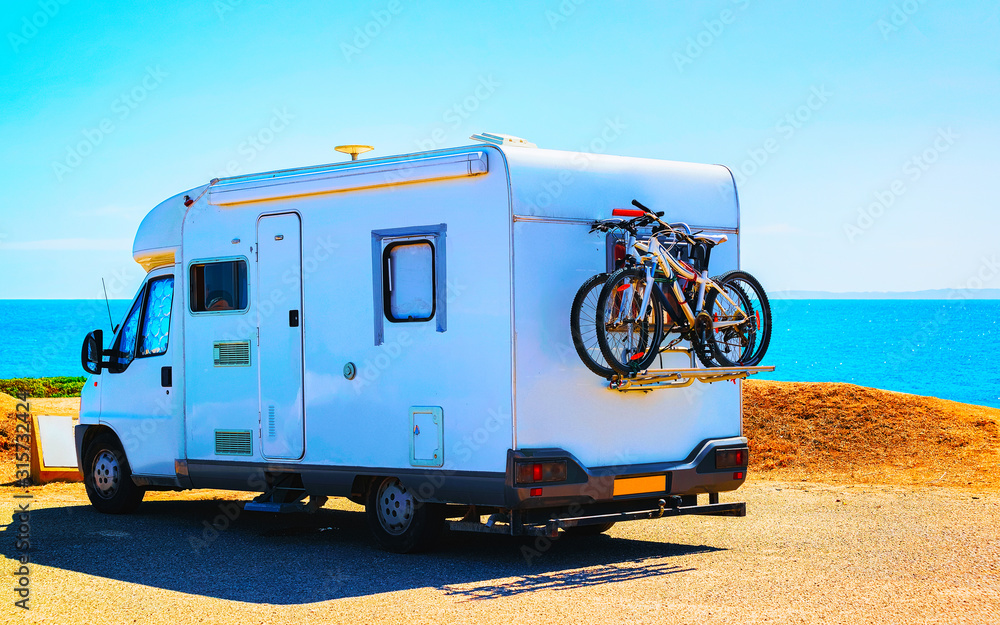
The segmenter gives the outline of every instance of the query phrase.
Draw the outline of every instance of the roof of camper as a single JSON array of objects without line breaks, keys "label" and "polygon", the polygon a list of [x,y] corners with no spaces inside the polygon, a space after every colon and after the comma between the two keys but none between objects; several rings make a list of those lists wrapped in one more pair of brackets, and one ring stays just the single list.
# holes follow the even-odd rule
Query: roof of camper
[{"label": "roof of camper", "polygon": [[[618,188],[624,183],[635,189],[635,198],[690,198],[692,193],[708,201],[731,203],[734,210],[738,210],[734,181],[729,170],[723,166],[696,164],[654,159],[521,147],[475,144],[441,150],[351,161],[221,178],[169,198],[150,211],[139,226],[133,246],[133,257],[147,270],[170,263],[181,244],[183,220],[188,212],[206,204],[227,205],[258,200],[337,191],[487,173],[490,154],[502,155],[511,183],[514,215],[559,216],[561,207],[593,205],[595,219],[604,216],[612,199],[602,200],[599,190],[610,185],[574,184],[584,172],[591,180],[614,180]],[[270,195],[261,196],[262,189],[267,189]]]}]

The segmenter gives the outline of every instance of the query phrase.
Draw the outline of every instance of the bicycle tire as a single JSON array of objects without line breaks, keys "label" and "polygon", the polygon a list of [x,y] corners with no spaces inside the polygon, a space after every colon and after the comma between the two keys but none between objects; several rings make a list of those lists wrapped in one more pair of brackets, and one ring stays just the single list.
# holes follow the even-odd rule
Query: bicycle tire
[{"label": "bicycle tire", "polygon": [[[634,288],[630,290],[629,302],[634,314],[619,327],[612,329],[606,320],[616,317],[623,303],[620,297],[616,298],[625,285],[638,283],[643,286],[647,276],[642,268],[622,268],[611,274],[602,288],[597,307],[597,336],[601,351],[607,363],[618,373],[625,376],[631,376],[640,371],[647,369],[659,353],[659,346],[663,336],[663,312],[655,298],[651,298],[646,310],[640,316],[638,308],[641,304],[634,299],[641,294],[642,288]],[[652,332],[650,332],[649,320],[652,316]]]},{"label": "bicycle tire", "polygon": [[597,303],[599,299],[601,289],[608,278],[610,274],[605,272],[593,276],[583,283],[577,292],[572,305],[570,319],[571,334],[574,346],[579,356],[587,368],[594,373],[607,379],[611,379],[616,373],[607,363],[601,351],[597,338]]},{"label": "bicycle tire", "polygon": [[[753,366],[761,362],[768,348],[771,334],[772,324],[770,305],[765,291],[758,281],[750,273],[738,270],[728,272],[712,280],[723,290],[729,289],[736,298],[742,300],[739,304],[749,318],[753,320],[753,324],[747,332],[732,331],[713,329],[711,344],[713,359],[722,366]],[[713,289],[706,299],[705,310],[715,318],[718,312],[715,305],[718,298],[719,292]],[[737,345],[741,348],[738,352],[738,357],[733,358]],[[724,311],[724,316],[730,313]]]}]

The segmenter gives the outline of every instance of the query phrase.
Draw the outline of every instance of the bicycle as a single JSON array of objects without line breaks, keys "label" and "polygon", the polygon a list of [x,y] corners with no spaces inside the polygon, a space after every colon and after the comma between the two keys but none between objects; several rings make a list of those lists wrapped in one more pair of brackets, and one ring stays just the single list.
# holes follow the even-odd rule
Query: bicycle
[{"label": "bicycle", "polygon": [[[707,367],[753,366],[760,362],[768,346],[771,332],[771,312],[766,294],[757,280],[746,271],[731,271],[715,278],[708,277],[708,262],[712,248],[726,241],[727,236],[691,233],[689,228],[672,225],[662,220],[663,212],[655,212],[633,199],[635,209],[616,209],[614,214],[635,217],[638,223],[656,223],[647,239],[633,238],[628,241],[634,251],[626,263],[606,278],[596,302],[595,331],[597,342],[608,369],[619,375],[632,376],[648,368],[661,350],[660,346],[667,334],[675,331],[679,336],[662,349],[669,349],[684,339],[689,341],[696,356]],[[680,245],[689,247],[688,257],[694,265],[670,253]],[[670,325],[665,327],[664,311]]]},{"label": "bicycle", "polygon": [[[575,349],[586,367],[597,375],[610,379],[616,375],[616,371],[609,366],[602,353],[597,338],[597,303],[601,290],[612,273],[605,272],[594,275],[584,282],[579,289],[572,304],[570,319],[571,334]],[[615,237],[616,241],[612,254],[613,271],[634,262],[634,252],[630,258],[629,251],[637,237],[639,229],[651,222],[644,214],[629,220],[616,219],[598,220],[592,223],[590,233],[621,231],[621,238]],[[612,215],[620,215],[621,209],[615,209]],[[648,333],[643,339],[648,339]]]}]

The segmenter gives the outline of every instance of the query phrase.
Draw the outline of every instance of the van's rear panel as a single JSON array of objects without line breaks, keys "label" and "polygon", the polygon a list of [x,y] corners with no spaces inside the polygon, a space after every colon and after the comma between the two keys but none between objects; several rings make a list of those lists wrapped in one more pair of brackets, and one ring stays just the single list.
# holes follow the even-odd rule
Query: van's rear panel
[{"label": "van's rear panel", "polygon": [[[526,150],[507,150],[511,177],[514,223],[515,407],[517,449],[557,448],[569,453],[588,469],[612,467],[615,474],[640,473],[666,463],[690,462],[706,441],[732,442],[742,435],[740,383],[722,382],[648,392],[621,392],[608,389],[608,382],[587,370],[573,347],[569,323],[571,303],[580,285],[593,275],[606,270],[605,234],[589,234],[589,220],[611,217],[612,208],[628,206],[633,198],[667,214],[665,219],[728,233],[731,239],[712,252],[711,271],[713,276],[738,267],[738,204],[732,178],[726,168],[617,157]],[[691,362],[682,354],[670,354],[653,367],[688,367]]]}]

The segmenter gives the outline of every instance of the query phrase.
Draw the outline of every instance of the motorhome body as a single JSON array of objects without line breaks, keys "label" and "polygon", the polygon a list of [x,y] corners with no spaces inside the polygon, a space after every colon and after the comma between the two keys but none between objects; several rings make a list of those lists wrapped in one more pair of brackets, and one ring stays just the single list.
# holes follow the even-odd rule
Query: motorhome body
[{"label": "motorhome body", "polygon": [[[735,468],[716,466],[717,449],[743,450],[740,384],[724,383],[642,393],[618,393],[584,367],[575,354],[568,324],[570,304],[580,283],[607,268],[606,238],[589,232],[589,224],[635,198],[699,229],[729,234],[730,242],[713,253],[713,273],[738,268],[739,206],[733,175],[725,167],[485,144],[466,147],[221,179],[168,199],[149,212],[136,233],[133,256],[149,273],[105,355],[111,360],[87,380],[76,435],[81,468],[94,504],[113,512],[131,510],[147,488],[213,488],[266,492],[257,509],[287,509],[304,497],[344,496],[367,504],[375,531],[391,536],[382,543],[404,551],[431,531],[412,526],[432,509],[441,517],[463,510],[466,525],[492,514],[489,528],[511,533],[547,532],[672,513],[742,514],[741,504],[718,504],[718,493],[737,489],[745,478],[746,453]],[[394,509],[371,507],[391,497],[409,511],[405,522],[386,518]],[[697,506],[696,495],[710,493],[712,506]],[[663,354],[664,365],[684,355]]]}]

